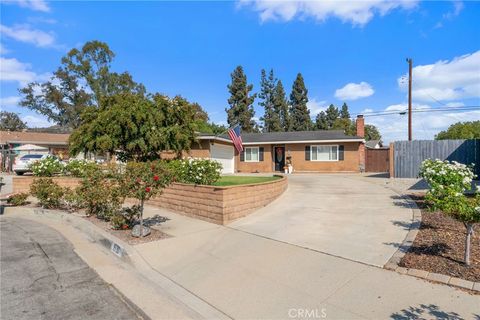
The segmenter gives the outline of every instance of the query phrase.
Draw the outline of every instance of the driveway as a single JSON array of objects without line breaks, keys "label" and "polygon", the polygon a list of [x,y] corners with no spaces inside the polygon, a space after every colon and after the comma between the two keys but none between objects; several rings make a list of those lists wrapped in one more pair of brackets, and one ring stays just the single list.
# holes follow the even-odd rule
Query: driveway
[{"label": "driveway", "polygon": [[289,186],[287,191],[277,200],[253,214],[230,224],[230,227],[257,235],[360,262],[382,267],[391,257],[405,238],[412,219],[412,211],[408,204],[386,185],[389,179],[343,174],[299,174],[288,176]]},{"label": "driveway", "polygon": [[1,319],[142,319],[113,288],[104,281],[78,257],[73,248],[58,232],[42,224],[22,219],[2,217],[0,221],[1,237]]}]

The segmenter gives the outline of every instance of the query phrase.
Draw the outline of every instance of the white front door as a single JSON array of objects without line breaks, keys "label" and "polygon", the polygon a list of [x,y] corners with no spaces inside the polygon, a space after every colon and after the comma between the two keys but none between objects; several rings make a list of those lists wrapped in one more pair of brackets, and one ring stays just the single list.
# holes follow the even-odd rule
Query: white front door
[{"label": "white front door", "polygon": [[210,148],[210,155],[211,159],[217,161],[223,165],[222,173],[225,174],[230,173],[234,173],[234,150],[233,146],[230,146],[218,144],[213,144]]}]

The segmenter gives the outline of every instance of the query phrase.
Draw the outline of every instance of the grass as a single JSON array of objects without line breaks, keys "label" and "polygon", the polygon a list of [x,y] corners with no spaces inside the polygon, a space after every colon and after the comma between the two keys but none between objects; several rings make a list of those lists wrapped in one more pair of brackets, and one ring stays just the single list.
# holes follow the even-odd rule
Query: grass
[{"label": "grass", "polygon": [[282,177],[274,176],[222,176],[217,182],[212,185],[217,186],[227,186],[240,185],[249,184],[262,183],[276,180],[281,178]]}]

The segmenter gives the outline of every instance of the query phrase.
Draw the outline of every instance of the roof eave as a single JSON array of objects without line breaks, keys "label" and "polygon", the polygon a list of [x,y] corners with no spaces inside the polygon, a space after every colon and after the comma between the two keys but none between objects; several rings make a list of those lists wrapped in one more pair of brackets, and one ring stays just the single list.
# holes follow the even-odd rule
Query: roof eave
[{"label": "roof eave", "polygon": [[363,142],[364,144],[365,140],[363,139],[359,139],[355,138],[353,139],[335,139],[315,140],[283,141],[276,141],[254,142],[243,142],[243,145],[253,145],[272,144],[296,144],[317,143],[330,143],[351,142]]}]

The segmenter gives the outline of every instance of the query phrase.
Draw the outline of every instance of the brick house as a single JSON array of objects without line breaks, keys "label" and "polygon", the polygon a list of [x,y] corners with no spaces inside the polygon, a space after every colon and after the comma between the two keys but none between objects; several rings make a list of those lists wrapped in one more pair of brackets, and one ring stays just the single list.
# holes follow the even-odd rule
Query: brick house
[{"label": "brick house", "polygon": [[254,133],[243,133],[242,137],[244,149],[243,153],[238,153],[227,135],[216,136],[209,134],[200,134],[197,142],[188,153],[188,156],[199,158],[210,158],[223,164],[223,173],[229,173],[242,172],[246,173],[259,172],[283,172],[286,163],[291,163],[295,172],[358,172],[364,170],[365,160],[364,118],[360,116],[356,120],[357,136],[346,136],[343,131],[330,130],[291,132]]}]

